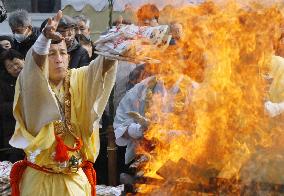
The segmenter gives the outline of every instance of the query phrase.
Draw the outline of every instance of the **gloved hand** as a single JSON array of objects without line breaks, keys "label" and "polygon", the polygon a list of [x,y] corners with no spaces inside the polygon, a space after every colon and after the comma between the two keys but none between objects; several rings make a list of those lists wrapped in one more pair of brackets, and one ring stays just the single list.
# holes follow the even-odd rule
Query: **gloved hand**
[{"label": "gloved hand", "polygon": [[128,128],[128,135],[134,139],[138,139],[142,137],[143,135],[144,130],[140,124],[135,123],[131,123]]},{"label": "gloved hand", "polygon": [[129,111],[131,112],[127,112],[128,116],[129,116],[133,119],[134,119],[135,122],[146,128],[147,128],[150,122],[149,120],[137,112]]},{"label": "gloved hand", "polygon": [[265,109],[268,113],[270,117],[274,117],[281,114],[284,110],[284,102],[278,103],[274,103],[270,101],[266,101],[264,105],[265,105]]}]

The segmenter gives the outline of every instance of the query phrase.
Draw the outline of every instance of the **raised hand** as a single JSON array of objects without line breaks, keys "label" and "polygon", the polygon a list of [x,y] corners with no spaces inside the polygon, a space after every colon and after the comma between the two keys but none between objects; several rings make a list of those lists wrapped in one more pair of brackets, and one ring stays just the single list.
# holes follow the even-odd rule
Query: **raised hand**
[{"label": "raised hand", "polygon": [[64,39],[63,38],[61,34],[57,32],[56,31],[56,30],[58,26],[59,22],[63,15],[61,10],[59,10],[55,17],[54,16],[51,20],[51,18],[49,18],[46,26],[43,30],[43,34],[44,34],[46,38],[51,39],[55,41],[59,41]]}]

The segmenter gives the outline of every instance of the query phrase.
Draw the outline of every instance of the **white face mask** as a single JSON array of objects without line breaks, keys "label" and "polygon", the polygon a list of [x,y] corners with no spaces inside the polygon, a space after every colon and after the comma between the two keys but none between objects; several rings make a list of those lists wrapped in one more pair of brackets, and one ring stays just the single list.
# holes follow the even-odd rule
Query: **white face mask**
[{"label": "white face mask", "polygon": [[26,31],[29,29],[25,29],[27,30],[23,33],[25,34],[19,34],[15,33],[14,36],[14,37],[18,43],[20,43],[24,41],[28,36],[27,34],[26,36]]}]

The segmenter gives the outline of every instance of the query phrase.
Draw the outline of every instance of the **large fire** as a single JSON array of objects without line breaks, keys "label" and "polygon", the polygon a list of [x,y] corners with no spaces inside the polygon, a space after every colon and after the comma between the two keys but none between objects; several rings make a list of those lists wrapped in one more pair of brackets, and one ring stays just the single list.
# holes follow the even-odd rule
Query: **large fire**
[{"label": "large fire", "polygon": [[[267,82],[264,76],[268,74],[270,70],[271,58],[274,53],[274,46],[280,34],[280,25],[283,18],[277,5],[264,5],[256,2],[245,5],[240,5],[234,2],[218,4],[209,2],[193,7],[187,7],[171,11],[171,17],[183,25],[184,34],[177,46],[162,53],[154,53],[152,57],[161,59],[162,63],[152,70],[157,71],[166,84],[172,85],[174,81],[178,81],[182,74],[186,81],[194,80],[200,83],[199,88],[191,89],[185,84],[180,85],[180,92],[174,100],[165,100],[157,95],[152,95],[147,111],[146,116],[151,122],[145,136],[145,140],[138,146],[137,153],[146,155],[149,159],[141,169],[144,177],[151,179],[157,179],[164,183],[154,183],[147,180],[144,185],[138,185],[138,192],[156,195],[179,195],[191,194],[190,189],[186,193],[187,185],[177,186],[177,181],[208,184],[210,178],[235,179],[245,184],[254,181],[269,183],[284,184],[283,175],[283,158],[280,152],[284,147],[281,141],[284,135],[281,131],[281,126],[271,120],[264,110],[264,102],[268,99]],[[170,112],[164,112],[161,103],[166,101],[170,104],[175,104]],[[273,156],[278,164],[271,165],[263,160],[273,160]],[[150,148],[146,140],[152,144]]]}]

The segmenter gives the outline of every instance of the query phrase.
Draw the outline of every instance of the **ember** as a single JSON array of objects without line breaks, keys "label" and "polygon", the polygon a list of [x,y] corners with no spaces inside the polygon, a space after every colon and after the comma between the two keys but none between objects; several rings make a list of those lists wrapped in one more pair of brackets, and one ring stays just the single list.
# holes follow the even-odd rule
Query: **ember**
[{"label": "ember", "polygon": [[[271,59],[274,53],[273,47],[280,34],[280,25],[283,19],[277,5],[254,3],[244,6],[231,2],[227,4],[204,3],[199,6],[182,8],[173,11],[172,17],[184,26],[184,34],[176,48],[169,49],[165,52],[152,52],[152,58],[162,60],[161,65],[148,66],[148,70],[156,74],[167,74],[163,81],[177,81],[182,75],[200,83],[198,88],[190,92],[190,104],[185,104],[185,98],[188,91],[187,86],[182,86],[178,97],[173,101],[168,101],[175,104],[173,111],[165,113],[161,107],[161,97],[152,97],[145,117],[151,121],[145,136],[146,144],[142,142],[137,148],[137,152],[148,157],[147,162],[139,169],[143,171],[143,177],[137,178],[137,191],[142,194],[153,195],[186,195],[201,192],[213,194],[221,193],[243,195],[257,193],[264,191],[279,192],[283,193],[284,180],[278,176],[283,174],[283,164],[279,164],[272,169],[266,164],[263,168],[257,158],[259,153],[268,149],[283,149],[283,145],[278,138],[284,138],[279,124],[272,122],[264,109],[264,103],[269,95],[265,90],[266,82],[263,76],[270,71]],[[255,171],[250,168],[261,168],[258,173],[244,171]],[[262,160],[267,159],[268,154],[263,153]],[[149,148],[149,142],[154,141],[154,145]],[[272,155],[275,151],[270,150]]]}]

